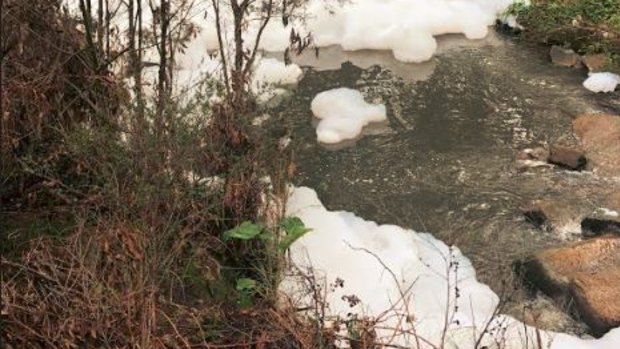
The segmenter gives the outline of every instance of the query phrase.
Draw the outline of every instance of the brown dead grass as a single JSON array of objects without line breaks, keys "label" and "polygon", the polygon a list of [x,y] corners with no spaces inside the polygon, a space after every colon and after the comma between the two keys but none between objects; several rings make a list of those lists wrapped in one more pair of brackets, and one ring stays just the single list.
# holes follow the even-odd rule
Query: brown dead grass
[{"label": "brown dead grass", "polygon": [[179,292],[183,292],[182,285],[175,283],[172,271],[179,245],[168,253],[155,253],[158,243],[149,232],[126,223],[116,222],[103,222],[93,227],[81,226],[75,234],[60,241],[42,238],[33,241],[19,262],[2,258],[2,289],[3,338],[10,348],[281,348],[315,348],[316,329],[299,321],[290,309],[277,310],[269,306],[256,306],[246,310],[198,299],[190,303],[179,301]]}]

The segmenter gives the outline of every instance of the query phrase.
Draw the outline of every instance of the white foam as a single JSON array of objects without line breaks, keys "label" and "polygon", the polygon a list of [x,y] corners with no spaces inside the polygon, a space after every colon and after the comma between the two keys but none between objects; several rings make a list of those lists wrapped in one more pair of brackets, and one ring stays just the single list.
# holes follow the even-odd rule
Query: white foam
[{"label": "white foam", "polygon": [[[468,39],[481,39],[487,35],[489,26],[514,0],[360,0],[341,2],[329,0],[312,0],[299,12],[306,20],[292,20],[284,27],[278,17],[272,19],[263,33],[259,48],[268,51],[284,51],[289,45],[289,34],[294,27],[303,37],[310,32],[317,46],[341,45],[345,50],[360,50],[364,49],[391,50],[396,59],[403,62],[422,62],[430,59],[438,48],[435,36],[450,33],[463,33]],[[205,74],[217,75],[220,64],[219,59],[208,55],[220,50],[215,27],[214,11],[209,3],[204,3],[192,10],[192,20],[199,30],[196,38],[189,42],[187,49],[177,55],[178,86],[190,88]],[[223,53],[232,63],[233,41],[232,15],[228,6],[223,6],[221,13],[222,36],[225,40]],[[244,37],[244,48],[250,50],[254,48],[256,34],[261,26],[260,13],[250,13]],[[114,25],[123,28],[127,28],[127,14],[122,14],[114,18]],[[146,60],[156,60],[157,55],[156,48],[151,48],[143,55]],[[77,0],[64,0],[74,12],[78,10]],[[150,11],[145,11],[145,27],[152,25]],[[273,70],[285,67],[272,65]]]},{"label": "white foam", "polygon": [[613,92],[620,83],[620,75],[608,72],[602,72],[598,73],[594,73],[590,74],[588,78],[584,81],[583,86],[587,89],[593,92],[599,93],[600,92],[604,92],[606,93]]},{"label": "white foam", "polygon": [[289,85],[296,84],[301,79],[303,72],[300,67],[295,64],[290,64],[286,65],[282,62],[274,58],[262,58],[257,64],[254,73],[254,86],[260,86],[265,84],[280,85]]},{"label": "white foam", "polygon": [[[303,187],[293,189],[287,204],[287,214],[300,217],[311,231],[291,246],[290,254],[293,264],[304,272],[311,268],[328,305],[326,317],[333,320],[337,316],[343,319],[352,318],[349,314],[382,320],[377,329],[377,337],[381,342],[415,348],[416,341],[413,334],[395,333],[390,329],[399,328],[405,331],[416,331],[418,336],[438,347],[443,338],[445,343],[442,349],[472,349],[477,337],[491,318],[500,298],[487,286],[476,281],[476,273],[469,260],[456,248],[451,248],[429,234],[416,232],[392,225],[380,225],[343,211],[329,211],[323,206],[313,189]],[[620,349],[620,327],[599,340],[586,340],[565,334],[540,331],[543,347],[554,349]],[[504,315],[495,316],[490,329],[505,339],[502,348],[511,349],[535,348],[536,334],[534,329]],[[282,291],[299,302],[299,306],[312,305],[312,297],[303,293],[304,288],[300,278],[289,276],[282,284]],[[495,348],[494,336],[487,335],[479,345]],[[343,296],[356,295],[362,302],[351,307]],[[328,287],[338,278],[344,280],[344,287]],[[419,348],[431,348],[422,339]],[[412,321],[407,323],[407,314]],[[446,327],[446,314],[449,322]],[[446,335],[442,336],[445,327]]]},{"label": "white foam", "polygon": [[313,100],[311,104],[311,109],[315,117],[319,118],[320,121],[316,128],[317,140],[323,143],[332,144],[355,138],[361,134],[363,127],[372,122],[378,122],[386,120],[386,110],[385,105],[381,104],[373,105],[366,102],[360,92],[349,88],[338,88],[319,93]]},{"label": "white foam", "polygon": [[313,0],[308,7],[309,18],[307,30],[313,33],[315,43],[319,46],[340,45],[347,50],[375,49],[382,50],[391,50],[398,60],[406,62],[422,62],[431,58],[437,47],[435,36],[444,34],[461,33],[470,39],[483,39],[487,34],[489,26],[514,0],[361,0],[345,3],[341,5],[327,8],[325,0]]}]

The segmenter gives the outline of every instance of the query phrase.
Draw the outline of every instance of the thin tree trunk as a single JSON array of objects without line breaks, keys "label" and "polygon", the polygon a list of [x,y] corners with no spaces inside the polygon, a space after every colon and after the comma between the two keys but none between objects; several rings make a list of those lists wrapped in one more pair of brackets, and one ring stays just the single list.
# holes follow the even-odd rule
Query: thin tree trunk
[{"label": "thin tree trunk", "polygon": [[224,49],[224,42],[222,36],[220,9],[219,0],[212,0],[212,2],[215,14],[216,26],[216,30],[217,34],[221,60],[223,67],[222,69],[224,77],[224,82],[226,90],[226,94],[227,98],[230,98],[231,91],[230,86],[227,58],[226,57],[227,54]]},{"label": "thin tree trunk", "polygon": [[160,16],[159,51],[160,60],[159,64],[158,85],[158,96],[156,117],[155,124],[156,129],[155,131],[156,135],[161,136],[163,133],[164,124],[163,119],[164,110],[167,100],[167,77],[168,55],[168,46],[167,41],[168,35],[168,24],[169,20],[168,16],[169,8],[169,0],[162,0],[160,7],[160,11],[159,16]]},{"label": "thin tree trunk", "polygon": [[102,0],[98,0],[98,4],[97,33],[97,42],[99,49],[100,52],[104,52],[104,39],[103,41],[104,35],[104,1]]}]

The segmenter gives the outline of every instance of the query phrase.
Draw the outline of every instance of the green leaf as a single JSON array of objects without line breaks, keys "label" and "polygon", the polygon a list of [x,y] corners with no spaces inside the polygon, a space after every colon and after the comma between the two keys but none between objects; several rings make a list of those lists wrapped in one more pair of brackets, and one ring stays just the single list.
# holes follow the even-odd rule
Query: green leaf
[{"label": "green leaf", "polygon": [[237,280],[236,289],[238,292],[247,293],[247,292],[255,289],[257,284],[257,283],[254,279],[248,278],[241,278]]},{"label": "green leaf", "polygon": [[225,241],[232,239],[243,240],[250,240],[255,238],[260,235],[263,229],[261,225],[250,222],[251,221],[247,221],[234,228],[224,232],[223,237]]},{"label": "green leaf", "polygon": [[288,217],[280,222],[280,226],[286,233],[286,235],[279,244],[278,248],[281,252],[287,250],[293,243],[304,235],[312,229],[306,228],[303,222],[300,218],[296,217]]}]

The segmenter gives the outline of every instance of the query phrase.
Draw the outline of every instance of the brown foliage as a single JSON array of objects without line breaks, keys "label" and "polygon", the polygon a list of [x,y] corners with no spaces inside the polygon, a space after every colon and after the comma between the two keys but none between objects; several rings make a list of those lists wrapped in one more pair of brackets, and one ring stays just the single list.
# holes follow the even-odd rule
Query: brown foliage
[{"label": "brown foliage", "polygon": [[82,225],[75,234],[59,243],[51,239],[34,240],[19,262],[2,259],[3,282],[1,287],[3,323],[2,338],[10,348],[218,348],[314,348],[315,329],[299,321],[291,311],[258,306],[245,310],[223,306],[210,302],[179,303],[166,287],[171,279],[169,262],[178,251],[153,250],[157,245],[156,234],[122,221],[108,221],[89,228]]},{"label": "brown foliage", "polygon": [[61,11],[60,0],[40,0],[36,1],[6,0],[2,2],[2,92],[1,145],[2,155],[20,154],[25,147],[35,145],[54,144],[54,131],[87,120],[100,123],[109,122],[118,107],[118,100],[122,93],[114,77],[104,64],[99,63],[100,53],[86,44],[85,35],[77,29],[78,22]]}]

